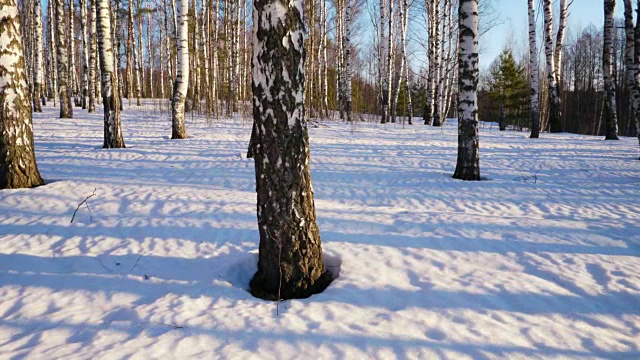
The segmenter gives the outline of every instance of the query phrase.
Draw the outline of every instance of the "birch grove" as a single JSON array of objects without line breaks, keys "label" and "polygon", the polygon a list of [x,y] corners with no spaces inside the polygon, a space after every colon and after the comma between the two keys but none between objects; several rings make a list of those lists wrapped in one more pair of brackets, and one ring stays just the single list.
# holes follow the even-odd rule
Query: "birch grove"
[{"label": "birch grove", "polygon": [[[459,67],[459,0],[379,0],[374,3],[361,0],[305,0],[303,4],[305,36],[305,108],[310,118],[389,122],[402,118],[404,124],[414,124],[413,115],[421,116],[427,126],[444,126],[448,117],[455,116]],[[200,113],[211,121],[237,116],[245,118],[250,114],[252,27],[251,3],[244,0],[187,0],[186,42],[182,41],[181,2],[174,0],[109,0],[113,59],[112,90],[118,97],[118,107],[143,104],[148,101],[164,111],[171,112],[173,133],[173,109],[184,99],[184,113]],[[531,131],[530,138],[538,138],[541,132],[573,131],[584,133],[604,133],[607,126],[595,124],[593,119],[600,119],[603,124],[611,117],[611,112],[604,112],[603,104],[612,103],[608,94],[605,98],[604,55],[590,77],[589,100],[576,89],[576,77],[586,63],[573,50],[582,45],[575,43],[582,34],[567,31],[572,0],[557,0],[554,17],[553,0],[540,0],[540,22],[536,24],[536,1],[528,0],[529,37],[527,53],[518,54],[517,62],[529,78],[530,98],[525,109],[528,119],[517,125]],[[73,117],[71,98],[86,111],[93,112],[103,99],[97,43],[96,11],[92,0],[51,1],[45,9],[35,1],[20,10],[24,15],[25,68],[34,112],[50,98],[63,116]],[[640,115],[640,85],[636,85],[638,76],[633,12],[636,2],[625,0],[624,38],[614,32],[610,69],[613,92],[618,92],[615,104],[619,134],[636,136],[636,120]],[[478,2],[478,16],[483,18],[487,2]],[[479,117],[484,120],[489,114],[479,105]],[[576,118],[588,115],[588,124],[580,124]],[[543,49],[543,64],[535,61]],[[485,89],[478,89],[481,106]]]}]

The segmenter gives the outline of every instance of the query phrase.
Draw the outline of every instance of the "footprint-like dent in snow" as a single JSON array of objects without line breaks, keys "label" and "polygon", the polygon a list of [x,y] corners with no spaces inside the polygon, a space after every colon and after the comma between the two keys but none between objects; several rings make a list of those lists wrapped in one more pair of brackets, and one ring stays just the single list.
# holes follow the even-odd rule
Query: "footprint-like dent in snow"
[{"label": "footprint-like dent in snow", "polygon": [[425,335],[430,339],[438,341],[441,341],[446,339],[446,334],[439,330],[433,329],[426,332]]}]

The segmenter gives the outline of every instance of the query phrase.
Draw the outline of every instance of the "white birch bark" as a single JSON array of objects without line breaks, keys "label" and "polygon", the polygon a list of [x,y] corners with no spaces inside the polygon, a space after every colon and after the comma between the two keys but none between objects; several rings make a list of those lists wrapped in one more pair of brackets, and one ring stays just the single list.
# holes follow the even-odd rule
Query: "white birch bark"
[{"label": "white birch bark", "polygon": [[76,107],[80,105],[78,96],[79,90],[76,67],[76,59],[75,52],[76,54],[75,39],[75,5],[73,0],[69,0],[68,12],[69,40],[69,77],[70,95],[74,100]]},{"label": "white birch bark", "polygon": [[206,109],[208,113],[209,108],[208,108],[210,101],[209,76],[209,68],[210,60],[209,62],[208,41],[209,27],[210,23],[209,14],[209,6],[207,0],[202,0],[201,17],[201,38],[200,36],[203,55],[203,74],[202,79],[204,92],[203,96],[207,105]]},{"label": "white birch bark", "polygon": [[151,11],[147,11],[147,50],[148,58],[149,80],[150,87],[149,90],[149,97],[154,98],[153,74],[154,64],[154,56],[152,44],[151,21]]},{"label": "white birch bark", "polygon": [[530,138],[539,138],[540,125],[538,97],[539,89],[539,77],[537,44],[536,29],[535,15],[534,0],[528,0],[529,37],[529,62],[530,84],[531,123],[531,131]]},{"label": "white birch bark", "polygon": [[43,59],[43,39],[42,16],[41,1],[33,1],[33,13],[35,30],[35,52],[33,80],[34,88],[33,108],[35,112],[42,112],[41,101],[42,93],[43,68],[44,64]]},{"label": "white birch bark", "polygon": [[177,68],[172,103],[172,139],[186,139],[187,135],[185,127],[185,102],[188,88],[189,72],[189,58],[188,35],[188,0],[178,0],[178,40],[177,49],[178,53],[177,60]]},{"label": "white birch bark", "polygon": [[345,84],[345,105],[346,121],[352,121],[351,115],[352,107],[352,83],[351,76],[352,78],[351,69],[351,15],[352,10],[351,0],[344,0],[345,2],[344,47],[345,53],[344,57],[345,61],[345,76],[344,80]]},{"label": "white birch bark", "polygon": [[109,0],[97,0],[97,5],[96,10],[98,43],[104,111],[104,139],[103,148],[125,148],[121,129],[119,99],[114,88],[117,84],[117,80],[115,76],[114,57],[114,52],[112,38],[111,13]]},{"label": "white birch bark", "polygon": [[381,123],[386,123],[388,120],[388,98],[387,96],[388,80],[386,68],[387,62],[387,43],[388,45],[387,36],[387,5],[386,1],[393,1],[391,0],[379,0],[380,7],[379,40],[379,54],[378,58],[379,64],[380,92],[380,104],[382,108],[381,119]]},{"label": "white birch bark", "polygon": [[553,21],[552,0],[543,0],[544,12],[544,36],[547,78],[547,82],[549,102],[549,122],[550,132],[561,132],[559,101],[556,71],[555,67],[553,43]]},{"label": "white birch bark", "polygon": [[[635,69],[634,80],[635,78],[634,90],[632,100],[635,104],[635,109],[636,113],[634,114],[636,130],[639,146],[640,144],[640,16],[638,16],[636,20],[636,25],[634,31],[634,57]],[[640,8],[640,0],[637,0],[637,8]]]},{"label": "white birch bark", "polygon": [[0,189],[33,187],[44,184],[37,167],[34,148],[31,104],[25,69],[24,50],[22,41],[23,37],[16,0],[0,0],[0,26],[0,107],[3,111],[0,111]]},{"label": "white birch bark", "polygon": [[614,24],[614,18],[615,0],[604,0],[604,11],[605,19],[603,39],[603,77],[605,88],[606,103],[605,118],[605,140],[618,140],[618,127],[616,101],[616,92],[613,74],[612,64],[614,55],[613,56],[614,33],[615,29]]},{"label": "white birch bark", "polygon": [[401,5],[401,38],[402,60],[402,64],[405,68],[404,73],[404,79],[406,103],[406,116],[408,120],[408,124],[411,125],[412,123],[412,115],[413,113],[411,95],[411,91],[409,75],[409,65],[407,59],[407,44],[406,39],[408,20],[409,6],[407,0],[402,0]]},{"label": "white birch bark", "polygon": [[49,43],[51,58],[51,65],[52,71],[51,76],[52,94],[53,106],[55,107],[57,103],[57,97],[59,96],[58,89],[58,76],[57,45],[57,38],[55,34],[57,30],[56,23],[56,10],[55,12],[56,2],[54,1],[49,1],[48,6],[48,29]]},{"label": "white birch bark", "polygon": [[309,148],[304,106],[305,86],[303,0],[259,0],[254,2],[253,75],[253,110],[256,132],[254,156],[258,210],[258,227],[260,234],[260,245],[258,269],[250,283],[251,292],[257,296],[271,299],[307,297],[324,289],[331,280],[322,262],[322,249],[316,220],[309,166]]},{"label": "white birch bark", "polygon": [[393,77],[394,54],[393,49],[393,40],[394,36],[393,32],[394,28],[394,0],[388,0],[388,25],[387,40],[386,53],[387,57],[386,62],[386,82],[384,110],[388,121],[390,120],[390,116],[389,111],[391,104],[392,99]]},{"label": "white birch bark", "polygon": [[456,168],[453,178],[464,180],[480,180],[479,153],[477,88],[478,80],[478,0],[459,0],[459,10],[458,14],[459,24],[459,67],[458,130],[458,152]]},{"label": "white birch bark", "polygon": [[635,38],[633,18],[633,4],[632,0],[624,0],[625,38],[625,47],[624,51],[625,61],[625,85],[627,94],[629,94],[628,109],[629,127],[630,131],[635,124],[637,115],[637,102],[634,100],[638,97],[635,93],[635,75],[638,70],[634,59],[635,45]]},{"label": "white birch bark", "polygon": [[68,52],[68,46],[66,37],[64,5],[64,0],[55,0],[55,15],[57,39],[57,45],[56,49],[57,53],[58,90],[60,105],[60,118],[73,118],[73,108],[71,102],[70,90],[68,85],[69,81]]},{"label": "white birch bark", "polygon": [[82,86],[81,93],[82,101],[82,108],[85,109],[87,108],[88,87],[88,73],[89,69],[88,52],[88,46],[89,46],[87,34],[87,7],[86,0],[79,0],[80,12],[80,23],[82,38]]},{"label": "white birch bark", "polygon": [[558,97],[562,79],[562,53],[564,38],[565,30],[567,21],[568,11],[568,5],[567,0],[559,0],[559,17],[554,56],[554,66],[556,79],[556,83],[558,87]]},{"label": "white birch bark", "polygon": [[137,18],[136,16],[137,23],[137,37],[134,38],[137,39],[138,58],[136,63],[138,76],[139,76],[138,89],[136,103],[137,106],[141,106],[141,98],[143,95],[145,89],[144,80],[144,71],[143,64],[144,52],[142,44],[142,39],[143,35],[142,26],[143,17],[141,11],[142,7],[141,4],[141,0],[137,0]]},{"label": "white birch bark", "polygon": [[89,42],[90,40],[89,55],[88,88],[88,112],[91,113],[95,112],[96,85],[97,85],[96,77],[97,55],[97,44],[96,13],[96,0],[89,0],[90,8],[88,20],[89,22]]}]

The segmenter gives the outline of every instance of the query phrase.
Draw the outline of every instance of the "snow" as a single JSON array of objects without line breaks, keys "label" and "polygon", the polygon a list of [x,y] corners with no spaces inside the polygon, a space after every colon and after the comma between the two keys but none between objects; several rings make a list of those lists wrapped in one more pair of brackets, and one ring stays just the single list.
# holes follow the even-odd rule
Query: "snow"
[{"label": "snow", "polygon": [[[202,118],[186,116],[191,138],[185,141],[168,141],[170,114],[159,112],[158,105],[128,108],[122,113],[127,149],[102,150],[102,111],[89,115],[79,110],[75,119],[57,119],[57,109],[46,105],[43,114],[33,114],[37,161],[47,185],[32,189],[0,191],[0,357],[105,359],[124,358],[385,358],[490,358],[640,358],[640,165],[636,140],[602,141],[600,137],[547,133],[531,141],[524,132],[502,132],[480,125],[482,170],[488,181],[466,182],[451,179],[456,160],[456,123],[450,119],[445,127],[326,123],[327,127],[310,128],[311,165],[317,212],[327,267],[340,276],[324,292],[307,299],[282,302],[276,316],[276,304],[253,298],[245,289],[256,268],[258,240],[253,160],[243,158],[251,131],[251,121],[224,119],[214,123]],[[73,223],[69,223],[75,208],[95,190],[95,195],[79,208]]]}]

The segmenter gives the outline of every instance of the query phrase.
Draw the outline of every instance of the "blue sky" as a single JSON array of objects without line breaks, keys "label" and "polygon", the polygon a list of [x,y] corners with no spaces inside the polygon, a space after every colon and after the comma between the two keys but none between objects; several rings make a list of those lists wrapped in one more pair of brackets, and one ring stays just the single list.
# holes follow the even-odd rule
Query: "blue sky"
[{"label": "blue sky", "polygon": [[[516,41],[523,42],[527,39],[528,24],[527,5],[527,0],[492,0],[494,3],[494,8],[502,15],[504,22],[490,31],[483,39],[483,51],[480,56],[480,67],[487,67],[493,60],[500,53],[504,46],[511,31]],[[569,9],[568,29],[579,29],[591,23],[599,27],[602,26],[604,19],[603,0],[574,0]],[[616,1],[616,17],[623,17],[624,5],[622,0]],[[542,23],[542,12],[537,7],[536,11],[540,26]],[[559,12],[554,11],[555,21]],[[557,6],[558,0],[554,0],[554,4]],[[536,0],[536,4],[540,1]]]}]

